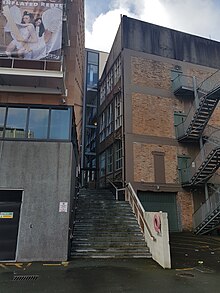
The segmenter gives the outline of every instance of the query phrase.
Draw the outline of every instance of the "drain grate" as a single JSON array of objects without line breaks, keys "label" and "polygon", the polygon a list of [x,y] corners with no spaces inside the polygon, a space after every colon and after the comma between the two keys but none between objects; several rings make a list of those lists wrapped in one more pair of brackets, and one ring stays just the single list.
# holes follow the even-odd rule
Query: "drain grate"
[{"label": "drain grate", "polygon": [[17,275],[13,276],[13,281],[36,281],[39,277],[39,275]]}]

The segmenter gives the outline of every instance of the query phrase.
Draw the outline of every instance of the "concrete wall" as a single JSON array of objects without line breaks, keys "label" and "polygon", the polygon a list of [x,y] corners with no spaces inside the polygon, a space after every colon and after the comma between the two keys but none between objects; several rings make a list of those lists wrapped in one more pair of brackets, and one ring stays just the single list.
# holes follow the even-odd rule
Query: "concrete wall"
[{"label": "concrete wall", "polygon": [[[16,261],[62,261],[67,259],[68,247],[69,222],[71,183],[71,176],[75,162],[72,143],[50,142],[24,142],[0,141],[0,189],[24,189],[21,209]],[[68,202],[68,212],[59,212],[59,202]]]},{"label": "concrete wall", "polygon": [[[145,227],[144,236],[146,241],[152,255],[152,258],[157,262],[164,268],[171,268],[170,246],[169,243],[169,230],[167,213],[158,212],[160,213],[152,212],[145,212],[145,216],[144,214],[145,219],[148,224],[154,238],[154,240],[150,237],[148,232],[146,228]],[[158,230],[156,232],[154,221],[155,221],[155,217],[160,220],[160,226]]]},{"label": "concrete wall", "polygon": [[216,68],[220,67],[219,53],[220,49],[220,44],[219,42],[188,34],[152,24],[129,18],[124,16],[122,21],[123,31],[123,48],[126,48],[134,50],[161,56],[186,62],[208,66]]}]

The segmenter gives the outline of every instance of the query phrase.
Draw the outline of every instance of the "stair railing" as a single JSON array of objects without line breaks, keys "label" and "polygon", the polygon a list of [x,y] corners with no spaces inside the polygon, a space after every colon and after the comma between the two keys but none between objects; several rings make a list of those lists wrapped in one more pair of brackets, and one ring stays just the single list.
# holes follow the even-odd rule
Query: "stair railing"
[{"label": "stair railing", "polygon": [[144,217],[144,215],[145,211],[138,197],[131,184],[132,183],[128,183],[124,182],[125,186],[124,188],[119,188],[109,179],[106,180],[115,188],[116,196],[116,200],[118,200],[118,197],[119,191],[125,191],[125,200],[128,201],[135,215],[139,225],[141,227],[143,234],[145,230],[148,232],[149,236],[152,241],[156,241],[156,239],[153,235],[148,224],[147,223]]},{"label": "stair railing", "polygon": [[[206,142],[203,147],[200,151],[199,153],[193,161],[192,160],[190,164],[191,165],[186,168],[181,170],[181,172],[185,175],[181,177],[185,180],[181,183],[187,183],[198,171],[202,164],[208,156],[212,151],[218,148],[220,148],[220,129],[215,127],[209,126],[207,126],[205,132],[204,130],[204,135]],[[209,176],[209,174],[207,178],[211,177]],[[206,178],[203,179],[206,180]]]},{"label": "stair railing", "polygon": [[219,69],[205,79],[198,85],[197,90],[202,93],[206,94],[214,90],[220,86],[220,81],[219,83],[220,77],[220,71]]},{"label": "stair railing", "polygon": [[147,222],[146,221],[144,216],[145,212],[144,208],[141,203],[138,197],[131,184],[132,183],[127,183],[125,188],[127,192],[126,192],[125,196],[125,200],[129,202],[135,215],[140,227],[141,227],[143,234],[145,230],[146,231],[147,231],[152,241],[156,241],[156,239],[153,235]]},{"label": "stair railing", "polygon": [[[200,99],[200,100],[206,95],[210,92],[215,90],[220,87],[220,81],[219,83],[220,77],[220,72],[218,69],[217,71],[200,83],[196,90]],[[180,138],[186,134],[186,131],[190,124],[190,123],[192,120],[196,110],[198,107],[197,103],[199,102],[195,99],[195,100],[189,111],[185,120],[177,126],[177,134],[179,138]]]},{"label": "stair railing", "polygon": [[220,206],[220,192],[219,190],[215,190],[215,191],[200,207],[194,212],[193,217],[193,222],[194,228],[196,228]]},{"label": "stair railing", "polygon": [[125,188],[119,188],[109,179],[106,180],[111,184],[115,191],[115,198],[117,202],[119,199],[119,192],[121,191],[125,191]]},{"label": "stair railing", "polygon": [[177,134],[178,138],[183,137],[185,134],[188,127],[190,123],[191,122],[196,110],[196,101],[194,101],[193,105],[190,107],[192,108],[190,108],[185,120],[179,124],[177,126]]}]

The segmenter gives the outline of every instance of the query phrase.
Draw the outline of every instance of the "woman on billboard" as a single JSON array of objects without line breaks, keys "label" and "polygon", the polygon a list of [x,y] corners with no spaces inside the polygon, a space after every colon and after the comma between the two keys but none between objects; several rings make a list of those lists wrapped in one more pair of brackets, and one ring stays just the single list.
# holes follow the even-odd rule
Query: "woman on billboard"
[{"label": "woman on billboard", "polygon": [[6,54],[10,57],[12,53],[16,52],[19,58],[20,57],[28,57],[28,54],[31,54],[32,50],[32,46],[38,42],[37,36],[34,25],[33,24],[33,16],[32,14],[27,12],[28,11],[24,11],[21,22],[20,24],[16,24],[19,30],[14,33],[11,30],[11,35],[13,39],[7,47],[6,50]]}]

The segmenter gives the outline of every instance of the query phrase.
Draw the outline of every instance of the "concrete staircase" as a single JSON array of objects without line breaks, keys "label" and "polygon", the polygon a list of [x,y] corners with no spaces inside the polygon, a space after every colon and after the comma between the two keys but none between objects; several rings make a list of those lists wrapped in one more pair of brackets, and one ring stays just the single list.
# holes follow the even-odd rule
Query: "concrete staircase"
[{"label": "concrete staircase", "polygon": [[142,235],[140,228],[129,204],[123,201],[115,201],[113,194],[107,190],[102,190],[82,189],[79,194],[78,205],[76,215],[73,237],[71,254],[72,258],[151,258],[151,255]]}]

